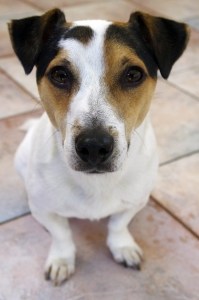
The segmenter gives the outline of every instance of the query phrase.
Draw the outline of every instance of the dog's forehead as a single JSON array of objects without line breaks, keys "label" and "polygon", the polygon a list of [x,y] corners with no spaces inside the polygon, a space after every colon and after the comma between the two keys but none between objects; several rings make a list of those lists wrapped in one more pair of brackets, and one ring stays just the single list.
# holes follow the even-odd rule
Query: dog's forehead
[{"label": "dog's forehead", "polygon": [[93,65],[96,70],[102,71],[102,69],[107,60],[107,56],[117,56],[110,60],[118,65],[128,57],[132,59],[132,55],[129,56],[130,52],[135,57],[131,62],[139,65],[145,69],[147,69],[152,77],[155,73],[156,67],[153,63],[149,52],[148,52],[133,28],[129,28],[128,23],[105,21],[107,20],[82,20],[73,22],[61,38],[58,45],[60,50],[65,50],[66,55],[72,63],[78,67],[85,65],[87,62]]},{"label": "dog's forehead", "polygon": [[88,61],[92,61],[96,63],[101,60],[106,33],[111,23],[107,21],[103,20],[86,20],[84,21],[77,21],[73,23],[68,31],[63,36],[59,43],[59,49],[65,50],[70,59],[75,62],[75,65],[79,63],[83,55],[83,60],[84,62]]},{"label": "dog's forehead", "polygon": [[81,21],[76,21],[72,23],[69,29],[65,34],[62,39],[62,40],[71,39],[75,39],[84,44],[88,44],[90,42],[94,40],[96,40],[100,37],[105,36],[107,29],[107,28],[113,23],[105,20],[79,20]]}]

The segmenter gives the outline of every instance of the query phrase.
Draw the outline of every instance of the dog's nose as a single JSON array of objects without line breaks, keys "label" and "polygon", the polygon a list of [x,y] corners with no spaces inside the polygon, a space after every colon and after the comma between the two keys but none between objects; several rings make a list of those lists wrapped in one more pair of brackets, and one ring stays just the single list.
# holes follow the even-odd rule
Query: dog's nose
[{"label": "dog's nose", "polygon": [[103,131],[96,130],[92,130],[92,131],[80,134],[76,139],[75,143],[76,151],[79,157],[85,162],[94,167],[107,160],[111,155],[113,151],[114,140],[112,136],[109,134]]}]

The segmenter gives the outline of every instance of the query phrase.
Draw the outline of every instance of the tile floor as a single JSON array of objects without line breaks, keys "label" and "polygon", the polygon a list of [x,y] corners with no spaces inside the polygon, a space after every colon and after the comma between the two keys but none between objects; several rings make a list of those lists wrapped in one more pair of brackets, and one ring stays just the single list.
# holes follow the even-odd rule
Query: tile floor
[{"label": "tile floor", "polygon": [[[112,0],[108,1],[82,0],[58,0],[54,1],[40,0],[0,0],[0,85],[1,89],[0,106],[0,242],[0,263],[1,267],[0,300],[49,300],[53,299],[90,300],[105,299],[130,300],[199,300],[199,152],[199,8],[199,1],[195,0],[150,0],[146,1],[136,0]],[[34,73],[26,77],[11,48],[6,26],[6,22],[13,18],[19,18],[41,13],[55,5],[64,9],[68,20],[91,18],[102,18],[126,21],[131,11],[139,10],[188,22],[192,28],[189,45],[184,55],[176,64],[168,81],[159,79],[151,111],[152,119],[158,139],[160,159],[159,177],[148,205],[136,217],[130,228],[146,254],[141,272],[136,272],[117,265],[113,262],[105,245],[106,221],[94,222],[71,220],[78,251],[77,258],[77,272],[66,284],[56,289],[43,279],[43,266],[50,240],[48,234],[30,217],[24,187],[13,166],[13,157],[17,146],[24,136],[24,132],[20,129],[20,125],[29,118],[41,115],[38,93],[34,78]]]}]

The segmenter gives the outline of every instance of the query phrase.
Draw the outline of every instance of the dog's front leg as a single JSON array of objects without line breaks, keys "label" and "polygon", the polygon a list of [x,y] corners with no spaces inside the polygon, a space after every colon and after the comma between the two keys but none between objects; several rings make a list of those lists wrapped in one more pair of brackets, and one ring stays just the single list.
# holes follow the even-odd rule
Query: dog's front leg
[{"label": "dog's front leg", "polygon": [[119,213],[111,216],[108,225],[108,233],[107,244],[116,262],[123,263],[126,267],[131,267],[135,269],[140,270],[140,265],[143,254],[142,250],[140,248],[134,240],[128,228],[129,223],[137,212],[138,211],[134,209]]},{"label": "dog's front leg", "polygon": [[47,280],[51,280],[56,285],[60,285],[64,281],[69,278],[70,275],[74,273],[75,267],[75,246],[73,242],[71,232],[69,226],[68,220],[65,218],[53,213],[47,214],[33,213],[33,215],[49,232],[52,236],[52,242],[48,257],[46,262],[45,269],[45,276]]}]

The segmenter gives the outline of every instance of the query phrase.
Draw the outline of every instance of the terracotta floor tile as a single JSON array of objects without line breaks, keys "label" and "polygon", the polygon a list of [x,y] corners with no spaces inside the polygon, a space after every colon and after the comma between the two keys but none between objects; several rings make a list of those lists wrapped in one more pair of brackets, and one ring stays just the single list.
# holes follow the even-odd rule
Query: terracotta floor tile
[{"label": "terracotta floor tile", "polygon": [[14,161],[13,163],[14,154],[17,148],[25,133],[18,128],[28,119],[32,117],[36,117],[41,114],[38,110],[35,112],[29,113],[8,118],[0,121],[0,223],[21,215],[27,212],[29,209],[27,204],[26,195],[22,181],[14,168]]},{"label": "terracotta floor tile", "polygon": [[185,154],[195,151],[199,149],[199,117],[199,102],[187,95],[186,95],[174,87],[170,86],[167,82],[159,79],[152,105],[151,114],[152,112],[152,119],[157,138],[159,148],[160,162],[162,163],[170,160]]},{"label": "terracotta floor tile", "polygon": [[25,3],[23,2],[25,1],[15,0],[1,0],[0,3],[0,20],[6,20],[6,22],[9,18],[13,18],[17,17],[17,14],[20,18],[20,16],[29,15],[35,12],[36,11],[34,7]]},{"label": "terracotta floor tile", "polygon": [[176,72],[171,75],[169,79],[170,83],[171,82],[182,89],[190,94],[191,94],[199,99],[199,86],[198,82],[199,78],[199,61],[196,61],[196,66],[186,70],[184,70],[181,72]]},{"label": "terracotta floor tile", "polygon": [[[8,154],[0,158],[0,162],[1,166],[0,171],[0,200],[0,224],[4,222],[19,216],[23,215],[29,211],[26,193],[25,191],[24,184],[16,172],[14,166],[13,155]],[[1,148],[0,153],[1,155]]]},{"label": "terracotta floor tile", "polygon": [[153,193],[153,196],[193,231],[199,236],[199,175],[199,150],[198,153],[189,157],[181,159],[177,161],[161,167],[159,171],[159,176],[156,187]]},{"label": "terracotta floor tile", "polygon": [[181,0],[179,3],[179,0],[170,0],[166,1],[152,0],[143,1],[139,0],[128,0],[131,2],[143,5],[145,7],[152,9],[159,14],[162,15],[179,20],[180,20],[191,17],[196,15],[199,10],[199,1],[193,0]]},{"label": "terracotta floor tile", "polygon": [[187,23],[194,28],[198,30],[199,30],[199,15],[197,16],[196,16],[192,18],[186,20]]},{"label": "terracotta floor tile", "polygon": [[1,68],[11,77],[25,89],[31,94],[32,94],[34,98],[38,100],[39,98],[38,90],[36,82],[35,73],[35,69],[33,69],[32,73],[27,76],[25,73],[21,64],[15,55],[14,57],[1,58],[0,61],[0,68]]},{"label": "terracotta floor tile", "polygon": [[26,93],[4,74],[0,72],[0,91],[1,89],[0,105],[1,109],[0,110],[0,119],[3,118],[21,113],[34,110],[37,105],[38,107],[38,105],[34,99]]},{"label": "terracotta floor tile", "polygon": [[7,23],[3,21],[0,21],[0,41],[1,39],[0,48],[0,57],[2,56],[9,55],[13,54],[12,46],[11,45],[8,32]]},{"label": "terracotta floor tile", "polygon": [[74,220],[71,223],[77,247],[77,269],[73,277],[66,283],[60,287],[54,287],[48,282],[44,281],[43,274],[43,266],[48,250],[50,240],[48,234],[29,216],[4,225],[0,229],[0,239],[1,243],[0,254],[1,271],[3,275],[0,282],[0,295],[2,299],[17,300],[21,299],[36,300],[52,299],[95,300],[101,299],[108,300],[116,299],[123,300],[180,300],[196,300],[199,292],[198,282],[199,278],[199,242],[187,231],[155,204],[153,202],[136,217],[130,228],[145,252],[145,259],[140,272],[125,268],[114,263],[105,245],[106,221],[93,222]]},{"label": "terracotta floor tile", "polygon": [[192,29],[191,28],[191,33],[189,42],[185,51],[178,61],[175,64],[172,70],[171,75],[177,73],[177,72],[181,72],[197,65],[199,66],[199,59],[198,61],[199,53],[199,31]]},{"label": "terracotta floor tile", "polygon": [[[69,21],[73,20],[86,19],[105,19],[109,20],[128,21],[129,17],[131,13],[132,12],[138,9],[139,9],[139,5],[136,4],[123,1],[119,1],[109,0],[110,1],[102,2],[95,2],[83,5],[76,6],[72,7],[63,7],[63,9],[66,15],[66,19]],[[145,11],[149,11],[146,8]]]},{"label": "terracotta floor tile", "polygon": [[[55,6],[60,8],[64,6],[68,6],[66,7],[72,6],[83,5],[89,3],[98,3],[100,2],[96,0],[57,0],[54,2],[43,0],[26,0],[26,2],[33,5],[33,6],[36,5],[38,7],[44,9],[42,10],[47,10],[55,7]],[[106,0],[102,0],[101,2],[106,2]]]}]

